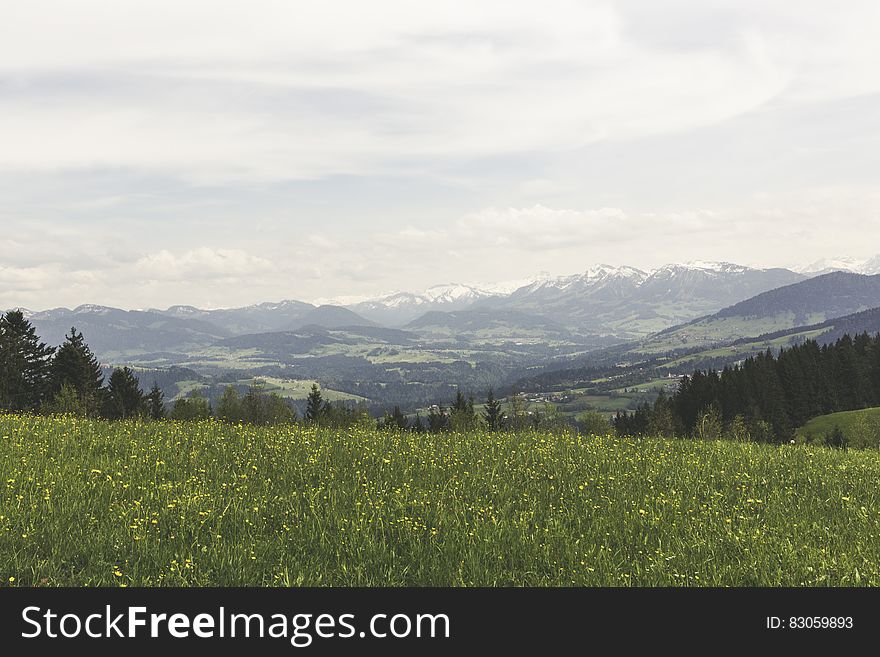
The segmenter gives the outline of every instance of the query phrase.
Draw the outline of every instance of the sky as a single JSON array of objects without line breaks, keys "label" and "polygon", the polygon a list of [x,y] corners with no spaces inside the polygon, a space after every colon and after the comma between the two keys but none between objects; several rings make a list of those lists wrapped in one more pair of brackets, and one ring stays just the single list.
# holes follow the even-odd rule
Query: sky
[{"label": "sky", "polygon": [[224,307],[284,299],[353,298],[450,282],[484,283],[583,271],[597,263],[653,268],[672,261],[721,260],[756,266],[793,266],[832,256],[873,257],[880,240],[880,4],[873,0],[735,0],[509,1],[505,0],[235,1],[30,0],[5,3],[0,30],[0,307],[46,308],[94,303],[127,308],[166,307],[173,304]]}]

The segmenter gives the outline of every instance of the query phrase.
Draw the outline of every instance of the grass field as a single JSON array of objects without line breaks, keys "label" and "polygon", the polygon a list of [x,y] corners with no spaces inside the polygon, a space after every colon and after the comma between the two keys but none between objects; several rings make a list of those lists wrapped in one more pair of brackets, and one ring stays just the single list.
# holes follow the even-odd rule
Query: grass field
[{"label": "grass field", "polygon": [[834,450],[818,447],[523,434],[398,434],[359,429],[338,431],[300,426],[261,428],[205,423],[118,423],[0,415],[0,576],[5,585],[827,585],[880,584],[880,455],[876,451]]},{"label": "grass field", "polygon": [[[263,383],[263,390],[267,393],[275,393],[282,397],[294,400],[303,400],[307,398],[313,384],[318,383],[312,380],[283,379],[272,377],[260,377],[256,380]],[[322,397],[327,401],[365,401],[364,397],[327,388],[322,388]],[[250,385],[255,379],[243,379],[238,381],[239,385]]]},{"label": "grass field", "polygon": [[859,410],[840,412],[817,417],[812,419],[796,431],[797,435],[808,441],[821,440],[836,428],[840,428],[843,433],[851,443],[861,440],[867,444],[857,446],[866,447],[877,447],[877,439],[880,435],[880,408],[868,408]]}]

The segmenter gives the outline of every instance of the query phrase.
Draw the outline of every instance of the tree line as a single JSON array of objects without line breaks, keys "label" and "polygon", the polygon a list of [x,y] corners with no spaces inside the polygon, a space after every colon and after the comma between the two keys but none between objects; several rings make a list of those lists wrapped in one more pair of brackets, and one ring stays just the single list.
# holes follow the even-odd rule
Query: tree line
[{"label": "tree line", "polygon": [[[873,336],[863,333],[854,338],[847,334],[831,344],[819,345],[814,339],[780,351],[776,356],[769,350],[721,370],[699,370],[683,378],[672,396],[661,395],[653,405],[644,404],[632,413],[618,413],[613,422],[618,433],[629,435],[687,436],[701,438],[729,437],[762,442],[783,442],[793,438],[796,429],[815,417],[837,412],[880,406],[880,334]],[[829,444],[839,440],[839,436],[829,436]]]}]

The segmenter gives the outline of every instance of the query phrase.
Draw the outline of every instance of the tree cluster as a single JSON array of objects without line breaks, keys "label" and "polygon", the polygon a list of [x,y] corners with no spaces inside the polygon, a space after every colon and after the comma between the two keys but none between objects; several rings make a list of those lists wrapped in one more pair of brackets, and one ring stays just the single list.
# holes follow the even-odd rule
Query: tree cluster
[{"label": "tree cluster", "polygon": [[814,417],[837,412],[880,406],[880,334],[873,337],[864,332],[853,338],[846,334],[834,343],[821,346],[812,340],[774,354],[769,350],[722,370],[697,371],[683,379],[672,397],[662,395],[653,405],[643,404],[634,413],[619,413],[613,422],[618,433],[626,435],[676,435],[710,439],[725,436],[762,442],[782,442],[792,438],[795,430]]}]

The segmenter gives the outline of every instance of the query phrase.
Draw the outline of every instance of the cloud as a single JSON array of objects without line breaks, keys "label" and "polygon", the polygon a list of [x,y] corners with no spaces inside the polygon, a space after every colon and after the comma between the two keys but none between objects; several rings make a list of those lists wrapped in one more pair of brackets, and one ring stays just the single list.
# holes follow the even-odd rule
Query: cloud
[{"label": "cloud", "polygon": [[[759,107],[796,88],[799,99],[880,89],[873,72],[851,63],[877,60],[880,47],[859,30],[857,21],[872,17],[870,5],[854,2],[826,25],[817,21],[800,28],[756,2],[738,11],[733,36],[714,45],[708,35],[703,48],[672,48],[652,41],[646,28],[632,29],[633,12],[609,2],[547,0],[538,11],[533,2],[492,0],[477,3],[452,0],[432,6],[394,0],[366,4],[336,0],[308,6],[271,0],[250,3],[159,0],[143,5],[87,0],[73,6],[36,0],[17,7],[0,28],[1,169],[41,171],[118,167],[168,172],[194,183],[247,183],[409,170],[414,159],[432,169],[443,161],[572,148],[604,140],[626,140],[719,122]],[[709,35],[732,28],[708,23]]]},{"label": "cloud", "polygon": [[880,237],[880,200],[874,173],[880,165],[880,79],[874,70],[880,58],[880,4],[873,1],[770,3],[760,0],[572,0],[415,3],[408,0],[289,2],[285,0],[149,2],[31,0],[6,8],[0,27],[0,257],[0,304],[39,307],[88,301],[120,306],[241,304],[271,299],[358,295],[454,280],[495,281],[546,270],[565,275],[602,261],[648,267],[668,261],[716,258],[756,264],[796,263],[840,252],[862,257]]},{"label": "cloud", "polygon": [[215,249],[204,247],[198,249],[187,251],[178,255],[166,250],[146,255],[137,260],[134,266],[135,272],[144,279],[163,281],[190,281],[196,279],[238,280],[244,277],[267,274],[275,270],[272,263],[265,259],[237,249]]},{"label": "cloud", "polygon": [[[797,266],[834,253],[870,258],[880,240],[880,192],[850,187],[824,187],[796,195],[762,195],[741,206],[640,212],[623,208],[564,208],[539,204],[522,207],[486,207],[427,230],[412,226],[387,231],[381,228],[343,233],[309,233],[304,241],[289,244],[270,235],[255,243],[245,234],[236,246],[221,243],[189,249],[161,249],[137,256],[112,260],[87,257],[89,241],[71,242],[72,256],[35,265],[0,264],[0,307],[24,306],[34,309],[91,302],[122,307],[164,307],[178,302],[216,308],[290,298],[305,300],[370,296],[386,290],[416,290],[443,282],[486,283],[526,277],[545,270],[557,275],[580,272],[598,263],[625,264],[648,269],[667,263],[694,260],[726,260],[754,266]],[[19,247],[32,251],[39,248],[39,238],[19,239]],[[852,242],[851,230],[860,230],[861,240]]]},{"label": "cloud", "polygon": [[716,230],[722,221],[715,212],[705,210],[659,213],[632,213],[619,208],[604,208],[583,210],[549,207],[538,204],[530,207],[487,208],[465,215],[453,223],[451,229],[426,231],[408,227],[389,237],[387,241],[465,252],[498,250],[510,252],[524,251],[531,252],[568,250],[586,247],[604,248],[619,242],[639,242],[664,236],[679,238],[683,235],[708,230]]}]

